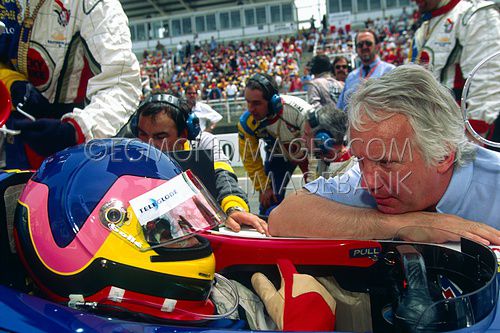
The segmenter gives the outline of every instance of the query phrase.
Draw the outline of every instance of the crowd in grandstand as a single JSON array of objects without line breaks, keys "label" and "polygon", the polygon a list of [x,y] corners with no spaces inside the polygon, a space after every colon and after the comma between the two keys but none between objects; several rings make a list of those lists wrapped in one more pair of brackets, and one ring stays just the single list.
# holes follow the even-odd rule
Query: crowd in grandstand
[{"label": "crowd in grandstand", "polygon": [[[381,59],[395,65],[400,65],[404,63],[408,57],[408,53],[413,35],[417,27],[418,15],[415,10],[411,15],[404,8],[402,14],[398,17],[389,16],[382,19],[376,18],[375,20],[369,19],[364,23],[366,28],[375,31],[380,41]],[[355,36],[349,25],[342,27],[338,27],[332,26],[323,28],[318,36],[318,43],[317,52],[328,54],[351,54],[355,52],[352,41]]]},{"label": "crowd in grandstand", "polygon": [[[143,74],[150,77],[152,91],[169,91],[176,95],[184,95],[186,87],[190,85],[197,85],[203,99],[213,100],[223,98],[233,98],[241,95],[244,87],[244,82],[253,74],[261,71],[272,74],[284,91],[302,90],[299,74],[300,60],[303,48],[304,38],[286,37],[281,37],[277,40],[265,39],[257,39],[247,42],[241,42],[217,43],[213,38],[212,41],[193,48],[190,43],[183,45],[179,43],[174,51],[166,51],[158,46],[156,52],[145,52],[143,62]],[[165,74],[171,74],[170,79],[156,75],[159,67]]]},{"label": "crowd in grandstand", "polygon": [[[303,52],[313,52],[330,55],[342,54],[354,57],[353,40],[354,34],[349,25],[342,27],[329,26],[324,23],[323,28],[302,29],[297,36],[260,39],[236,42],[219,42],[213,38],[209,41],[200,42],[198,36],[193,36],[193,41],[179,42],[173,49],[167,50],[159,41],[154,51],[144,51],[142,63],[142,76],[150,79],[145,92],[165,91],[180,96],[185,95],[186,86],[193,85],[197,87],[203,100],[229,99],[242,96],[246,80],[257,72],[264,72],[273,75],[282,93],[307,90],[308,84],[312,78],[306,65],[301,63]],[[378,18],[374,20],[369,19],[365,23],[366,28],[374,30],[380,38],[381,60],[397,65],[403,64],[408,56],[409,46],[415,30],[418,18],[416,11],[410,14],[404,9],[399,17]]]}]

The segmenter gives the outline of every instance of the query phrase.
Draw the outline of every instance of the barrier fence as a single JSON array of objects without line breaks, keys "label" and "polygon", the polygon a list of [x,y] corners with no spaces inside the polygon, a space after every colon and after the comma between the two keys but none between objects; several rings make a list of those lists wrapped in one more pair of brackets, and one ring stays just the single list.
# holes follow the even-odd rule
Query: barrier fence
[{"label": "barrier fence", "polygon": [[[244,97],[239,97],[235,98],[232,98],[215,100],[203,101],[208,104],[215,110],[223,116],[223,118],[218,124],[218,126],[231,125],[236,125],[240,117],[247,109],[247,105]],[[307,96],[307,92],[303,91],[298,92],[288,93],[286,94],[298,97],[308,101]]]}]

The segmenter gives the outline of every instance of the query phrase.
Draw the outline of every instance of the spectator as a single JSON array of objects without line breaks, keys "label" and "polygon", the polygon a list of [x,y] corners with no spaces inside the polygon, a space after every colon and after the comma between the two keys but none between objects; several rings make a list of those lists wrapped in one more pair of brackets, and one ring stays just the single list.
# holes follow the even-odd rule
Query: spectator
[{"label": "spectator", "polygon": [[201,43],[199,37],[197,33],[195,33],[193,39],[194,47],[195,51],[198,51],[201,47]]},{"label": "spectator", "polygon": [[217,42],[214,37],[214,36],[211,37],[210,48],[210,52],[211,54],[215,52],[217,48]]},{"label": "spectator", "polygon": [[197,117],[199,120],[201,130],[204,131],[212,132],[216,125],[223,117],[209,105],[198,100],[198,91],[194,85],[189,85],[186,90],[186,97],[188,105]]},{"label": "spectator", "polygon": [[327,55],[319,55],[312,58],[311,63],[311,72],[315,77],[311,82],[307,92],[308,100],[312,106],[316,107],[330,103],[337,103],[341,92],[344,87],[344,83],[337,80],[331,77],[331,64]]},{"label": "spectator", "polygon": [[192,49],[190,41],[189,40],[186,42],[185,51],[185,57],[189,59],[191,58]]},{"label": "spectator", "polygon": [[[447,88],[440,85],[430,72],[416,65],[402,65],[386,75],[376,79],[369,79],[352,97],[348,111],[348,131],[353,155],[360,161],[345,174],[327,180],[320,178],[305,186],[307,191],[289,197],[270,215],[270,234],[284,236],[345,237],[380,239],[393,237],[405,226],[433,227],[450,231],[486,244],[500,244],[500,223],[498,219],[500,203],[500,154],[467,142],[461,112]],[[430,241],[446,241],[442,234],[430,233]]]},{"label": "spectator", "polygon": [[[18,112],[12,115],[7,126],[22,131],[6,147],[7,168],[33,169],[39,166],[43,158],[67,147],[93,139],[114,136],[127,121],[136,107],[141,93],[140,69],[136,58],[132,51],[128,21],[119,1],[115,0],[95,3],[92,7],[86,8],[86,1],[76,0],[68,2],[39,2],[36,11],[29,17],[30,10],[24,6],[25,2],[1,2],[6,10],[17,18],[25,13],[23,26],[15,19],[2,16],[2,21],[12,33],[0,34],[0,78],[7,86],[11,94],[14,106],[20,106],[34,117],[36,122],[20,117]],[[75,41],[68,45],[67,41]]]},{"label": "spectator", "polygon": [[222,93],[220,89],[218,87],[215,79],[212,80],[211,88],[208,94],[208,99],[211,100],[217,100],[222,98]]},{"label": "spectator", "polygon": [[378,53],[379,53],[379,41],[375,33],[371,30],[363,30],[357,34],[355,40],[357,53],[361,60],[362,66],[351,72],[346,79],[345,86],[339,98],[337,105],[338,108],[345,111],[351,94],[356,91],[357,88],[361,82],[371,77],[379,77],[392,70],[395,66],[380,60]]},{"label": "spectator", "polygon": [[290,92],[291,84],[290,78],[287,76],[285,76],[284,80],[282,82],[282,86],[280,90],[283,92]]},{"label": "spectator", "polygon": [[349,65],[347,58],[343,56],[337,56],[334,58],[333,65],[333,71],[335,79],[342,82],[346,82],[345,81],[349,72]]},{"label": "spectator", "polygon": [[301,80],[303,88],[304,91],[308,91],[310,83],[311,79],[312,81],[312,77],[310,74],[310,67],[307,65],[308,66],[304,66],[303,72],[304,74],[301,78]]},{"label": "spectator", "polygon": [[311,31],[315,29],[315,20],[314,16],[311,16],[310,21],[310,29]]},{"label": "spectator", "polygon": [[182,41],[179,41],[176,48],[177,50],[177,57],[176,64],[183,64],[184,60],[184,47],[182,43]]},{"label": "spectator", "polygon": [[[494,3],[489,1],[482,1],[449,0],[440,2],[425,0],[417,3],[423,22],[415,35],[410,60],[429,66],[434,74],[445,86],[454,91],[457,102],[460,102],[465,79],[475,66],[484,58],[500,50],[500,14]],[[481,71],[476,75],[468,97],[468,114],[471,119],[471,124],[481,135],[485,136],[495,128],[494,135],[496,141],[500,141],[500,121],[496,120],[500,110],[499,100],[500,92],[500,57],[496,56],[488,66],[488,70]]]},{"label": "spectator", "polygon": [[312,52],[314,50],[314,46],[316,42],[316,40],[315,35],[310,34],[308,38],[306,43],[308,48],[308,52]]},{"label": "spectator", "polygon": [[326,34],[327,30],[328,32],[329,26],[326,14],[324,14],[322,18],[322,22],[321,20],[322,25],[323,33]]},{"label": "spectator", "polygon": [[238,93],[238,89],[234,82],[232,80],[226,87],[225,89],[226,95],[228,99],[235,99]]},{"label": "spectator", "polygon": [[[312,107],[300,98],[287,95],[279,95],[276,83],[271,76],[264,74],[255,74],[246,82],[245,97],[249,109],[241,117],[238,125],[239,139],[239,150],[244,167],[253,183],[255,190],[259,192],[260,214],[268,214],[271,209],[283,200],[286,188],[293,172],[298,164],[304,174],[305,180],[309,175],[307,158],[300,146],[301,141],[295,139],[300,139],[303,135],[305,115]],[[266,144],[265,148],[267,155],[263,164],[259,149],[259,139],[263,139]]]},{"label": "spectator", "polygon": [[292,73],[291,76],[291,81],[290,92],[297,92],[302,91],[302,82],[299,76],[294,73]]},{"label": "spectator", "polygon": [[159,39],[157,42],[156,49],[157,51],[161,52],[162,56],[165,52],[165,47],[160,41]]}]

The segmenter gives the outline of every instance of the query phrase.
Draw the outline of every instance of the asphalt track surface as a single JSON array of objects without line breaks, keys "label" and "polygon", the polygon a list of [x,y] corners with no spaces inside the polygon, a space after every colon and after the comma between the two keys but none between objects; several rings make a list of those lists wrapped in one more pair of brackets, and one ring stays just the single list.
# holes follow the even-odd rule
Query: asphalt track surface
[{"label": "asphalt track surface", "polygon": [[[258,193],[254,191],[252,184],[248,177],[239,177],[238,182],[241,188],[247,193],[250,206],[251,213],[259,213],[259,198]],[[293,176],[287,187],[286,195],[289,195],[302,188],[303,180],[303,176],[298,174]]]}]

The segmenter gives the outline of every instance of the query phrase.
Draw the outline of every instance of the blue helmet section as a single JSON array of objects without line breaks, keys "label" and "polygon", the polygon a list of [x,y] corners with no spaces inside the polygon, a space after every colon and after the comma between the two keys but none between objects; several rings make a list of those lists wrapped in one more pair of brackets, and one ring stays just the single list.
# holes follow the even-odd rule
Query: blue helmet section
[{"label": "blue helmet section", "polygon": [[182,172],[181,168],[165,154],[153,147],[136,139],[100,139],[91,141],[82,145],[66,149],[46,159],[40,168],[33,177],[32,180],[46,185],[49,189],[48,208],[48,216],[53,237],[58,246],[65,247],[72,241],[78,231],[105,194],[119,177],[128,175],[168,180]]}]

